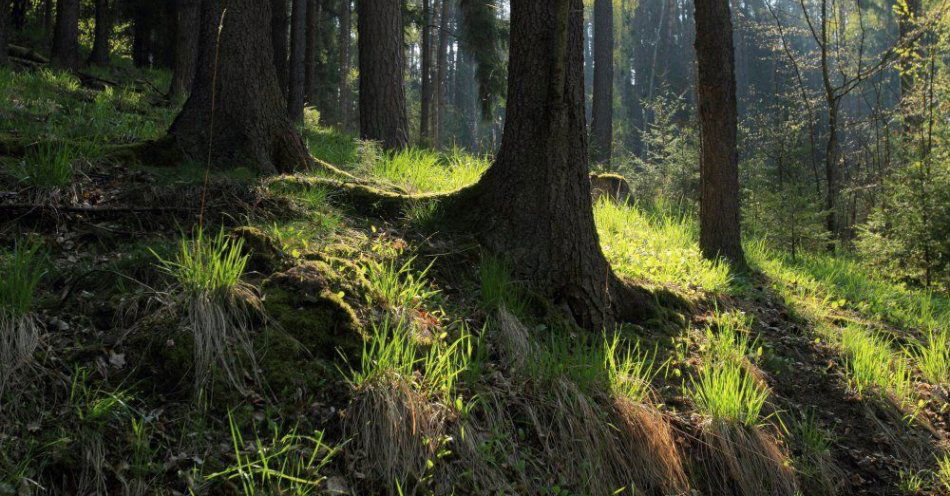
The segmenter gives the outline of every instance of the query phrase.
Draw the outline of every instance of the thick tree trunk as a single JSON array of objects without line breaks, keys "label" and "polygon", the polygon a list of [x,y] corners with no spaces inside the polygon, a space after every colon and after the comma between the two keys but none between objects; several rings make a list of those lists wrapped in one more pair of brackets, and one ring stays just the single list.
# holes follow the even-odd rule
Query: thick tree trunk
[{"label": "thick tree trunk", "polygon": [[177,0],[175,12],[176,17],[175,28],[175,44],[172,81],[171,83],[170,96],[173,101],[181,101],[186,98],[192,86],[194,80],[198,55],[198,41],[200,29],[199,25],[200,17],[200,0]]},{"label": "thick tree trunk", "polygon": [[0,0],[0,67],[6,66],[8,63],[7,46],[9,36],[8,32],[10,29],[10,24],[8,21],[8,2],[5,0]]},{"label": "thick tree trunk", "polygon": [[268,23],[271,18],[270,3],[257,0],[228,0],[226,14],[222,21],[222,0],[204,0],[202,7],[197,71],[190,96],[169,130],[168,143],[162,145],[176,147],[188,158],[201,162],[208,160],[217,167],[246,166],[265,174],[304,169],[312,161],[300,136],[287,116],[286,107],[275,72],[271,34]]},{"label": "thick tree trunk", "polygon": [[344,130],[349,129],[350,124],[351,104],[352,106],[349,80],[351,64],[351,0],[340,0],[340,26],[338,43],[340,80],[339,81],[339,99],[340,125]]},{"label": "thick tree trunk", "polygon": [[79,65],[78,39],[79,33],[78,23],[79,19],[79,0],[58,0],[51,57],[51,65],[56,68],[73,70],[78,69]]},{"label": "thick tree trunk", "polygon": [[697,91],[702,132],[700,228],[700,249],[708,259],[724,258],[739,268],[746,266],[741,244],[737,140],[737,110],[732,25],[728,0],[694,0],[696,29],[695,45],[698,69]]},{"label": "thick tree trunk", "polygon": [[146,4],[140,4],[133,7],[134,11],[132,23],[132,56],[134,65],[138,67],[146,67],[151,65],[152,47],[152,31],[155,17],[152,11],[153,7]]},{"label": "thick tree trunk", "polygon": [[613,0],[596,0],[594,10],[594,63],[591,134],[591,157],[594,162],[609,162],[612,154],[613,119],[613,74],[614,70],[613,57],[614,44],[613,25]]},{"label": "thick tree trunk", "polygon": [[567,308],[580,326],[598,331],[618,318],[633,318],[643,309],[641,300],[616,278],[602,252],[594,222],[590,192],[586,127],[584,110],[582,0],[515,1],[511,5],[511,32],[507,111],[501,148],[494,163],[479,182],[446,201],[447,210],[458,216],[463,225],[478,228],[478,236],[488,248],[507,257],[519,273],[558,305]]},{"label": "thick tree trunk", "polygon": [[408,145],[408,124],[404,83],[404,64],[402,2],[398,0],[358,0],[359,40],[359,64],[360,70],[359,91],[360,133],[362,138],[381,142],[388,149],[403,148]]},{"label": "thick tree trunk", "polygon": [[110,3],[110,0],[96,0],[95,7],[95,21],[94,42],[92,51],[88,60],[89,64],[103,66],[109,65],[111,49],[110,44],[110,40],[113,27],[113,7]]},{"label": "thick tree trunk", "polygon": [[450,10],[450,0],[442,0],[440,19],[439,39],[437,59],[437,72],[435,78],[435,108],[433,132],[434,137],[433,142],[436,148],[441,148],[443,139],[445,110],[446,78],[448,58],[447,56],[449,32]]},{"label": "thick tree trunk", "polygon": [[429,124],[430,108],[432,97],[432,90],[430,74],[431,72],[431,49],[432,45],[431,40],[431,30],[432,14],[430,4],[430,0],[422,0],[423,22],[421,37],[421,60],[420,64],[421,70],[420,109],[421,107],[420,122],[420,143],[425,147],[429,142]]},{"label": "thick tree trunk", "polygon": [[274,63],[279,84],[282,94],[286,95],[287,87],[289,78],[288,65],[288,32],[289,16],[287,8],[287,0],[271,0],[271,31]]},{"label": "thick tree trunk", "polygon": [[307,12],[308,0],[293,0],[292,7],[290,70],[289,86],[287,103],[288,115],[293,122],[302,122],[303,116],[305,93],[306,73],[305,60],[307,32]]},{"label": "thick tree trunk", "polygon": [[318,92],[317,59],[320,48],[320,20],[322,13],[322,0],[306,0],[309,2],[307,8],[307,14],[305,68],[305,74],[304,81],[306,100],[310,105],[315,106],[318,102]]}]

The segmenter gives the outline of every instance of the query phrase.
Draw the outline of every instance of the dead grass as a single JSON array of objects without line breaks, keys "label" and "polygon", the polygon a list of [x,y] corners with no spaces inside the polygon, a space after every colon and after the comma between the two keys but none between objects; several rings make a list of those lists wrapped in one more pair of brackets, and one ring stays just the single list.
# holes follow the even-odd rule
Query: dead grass
[{"label": "dead grass", "polygon": [[29,366],[33,359],[33,353],[38,345],[41,331],[41,325],[35,314],[31,312],[17,315],[9,312],[0,311],[0,398],[9,386],[15,387],[17,380]]},{"label": "dead grass", "polygon": [[724,494],[742,496],[792,496],[799,494],[797,481],[788,456],[772,436],[759,426],[751,426],[740,423],[714,420],[704,425],[700,431],[698,451],[699,461],[699,476],[695,482],[706,489],[707,494]]}]

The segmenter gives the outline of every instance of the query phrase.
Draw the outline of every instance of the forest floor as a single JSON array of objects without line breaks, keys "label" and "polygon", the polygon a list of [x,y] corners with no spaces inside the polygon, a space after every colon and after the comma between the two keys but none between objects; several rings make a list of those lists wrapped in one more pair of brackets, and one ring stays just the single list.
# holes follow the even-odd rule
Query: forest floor
[{"label": "forest floor", "polygon": [[[595,214],[603,247],[616,271],[654,292],[654,318],[594,335],[578,331],[513,277],[503,258],[483,253],[473,238],[440,230],[438,207],[421,201],[393,220],[373,218],[326,186],[307,186],[306,176],[259,179],[246,169],[207,173],[200,163],[151,168],[128,161],[117,146],[160,137],[176,112],[156,89],[167,85],[167,74],[120,70],[98,76],[118,86],[47,71],[0,71],[0,264],[6,276],[28,264],[40,277],[19,314],[0,321],[2,345],[21,344],[12,333],[35,332],[38,340],[17,363],[0,369],[0,494],[711,494],[901,495],[950,493],[950,300],[879,280],[852,259],[822,254],[786,255],[759,239],[745,242],[753,272],[740,275],[700,257],[693,220],[661,204],[596,203]],[[321,125],[310,110],[303,131],[314,155],[378,185],[413,192],[451,191],[477,180],[490,161],[458,151],[411,150],[392,155]],[[197,236],[224,254],[236,246],[249,258],[235,294],[206,307],[178,270]],[[218,338],[240,351],[203,356]],[[11,294],[9,278],[0,288],[0,304]],[[201,335],[197,329],[218,329],[224,338]]]}]

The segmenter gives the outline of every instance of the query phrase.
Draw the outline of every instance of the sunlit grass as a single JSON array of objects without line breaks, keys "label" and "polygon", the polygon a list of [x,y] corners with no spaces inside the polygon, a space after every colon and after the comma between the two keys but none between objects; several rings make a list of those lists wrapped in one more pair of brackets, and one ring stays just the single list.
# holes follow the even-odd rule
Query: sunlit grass
[{"label": "sunlit grass", "polygon": [[910,403],[913,397],[912,377],[909,365],[902,354],[895,350],[892,340],[878,333],[871,332],[857,325],[850,325],[840,331],[840,345],[846,356],[846,366],[849,380],[852,386],[859,395],[866,395],[871,391],[890,396],[900,404],[905,405]]},{"label": "sunlit grass", "polygon": [[489,165],[487,160],[477,158],[456,150],[445,154],[425,149],[410,148],[392,153],[379,153],[374,156],[362,158],[363,164],[368,167],[367,173],[383,178],[413,193],[424,192],[442,192],[453,191],[476,182]]},{"label": "sunlit grass", "polygon": [[430,288],[426,276],[431,267],[431,263],[419,273],[415,271],[413,265],[416,257],[410,257],[401,264],[394,260],[379,261],[367,260],[365,266],[365,274],[368,281],[385,303],[394,309],[408,309],[415,308],[439,292]]},{"label": "sunlit grass", "polygon": [[918,341],[909,346],[910,355],[926,379],[936,384],[950,384],[950,329],[930,330],[922,341]]},{"label": "sunlit grass", "polygon": [[687,394],[693,401],[699,412],[717,421],[734,422],[749,426],[758,425],[761,420],[761,411],[769,395],[768,390],[759,385],[740,363],[733,361],[727,361],[716,364],[707,364],[700,369],[698,376],[691,381],[691,387],[687,388]]},{"label": "sunlit grass", "polygon": [[703,258],[698,247],[698,232],[695,223],[684,217],[659,210],[655,213],[648,213],[637,206],[622,205],[603,199],[595,204],[594,213],[604,252],[617,272],[626,277],[645,280],[657,284],[670,284],[685,287],[695,287],[712,292],[722,292],[728,289],[730,278],[728,266],[721,262],[712,262]]}]

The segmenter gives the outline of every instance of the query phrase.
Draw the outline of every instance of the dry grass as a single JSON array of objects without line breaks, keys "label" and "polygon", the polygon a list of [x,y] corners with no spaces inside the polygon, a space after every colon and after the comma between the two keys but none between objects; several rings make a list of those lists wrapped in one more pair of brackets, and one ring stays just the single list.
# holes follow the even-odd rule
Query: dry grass
[{"label": "dry grass", "polygon": [[32,361],[33,354],[38,344],[41,331],[41,325],[34,313],[28,313],[17,315],[7,312],[0,311],[0,397],[5,392],[7,387],[16,384],[16,378]]},{"label": "dry grass", "polygon": [[357,463],[365,477],[363,491],[370,493],[377,491],[392,495],[401,494],[416,494],[418,488],[424,485],[428,469],[434,462],[445,440],[446,418],[448,410],[414,389],[410,383],[397,376],[362,384],[346,412],[344,430],[351,440],[345,449],[350,463]]},{"label": "dry grass", "polygon": [[787,455],[772,436],[760,427],[740,423],[713,420],[701,428],[699,443],[699,467],[700,476],[696,482],[705,487],[708,494],[726,494],[740,496],[793,496],[799,493],[795,474]]}]

